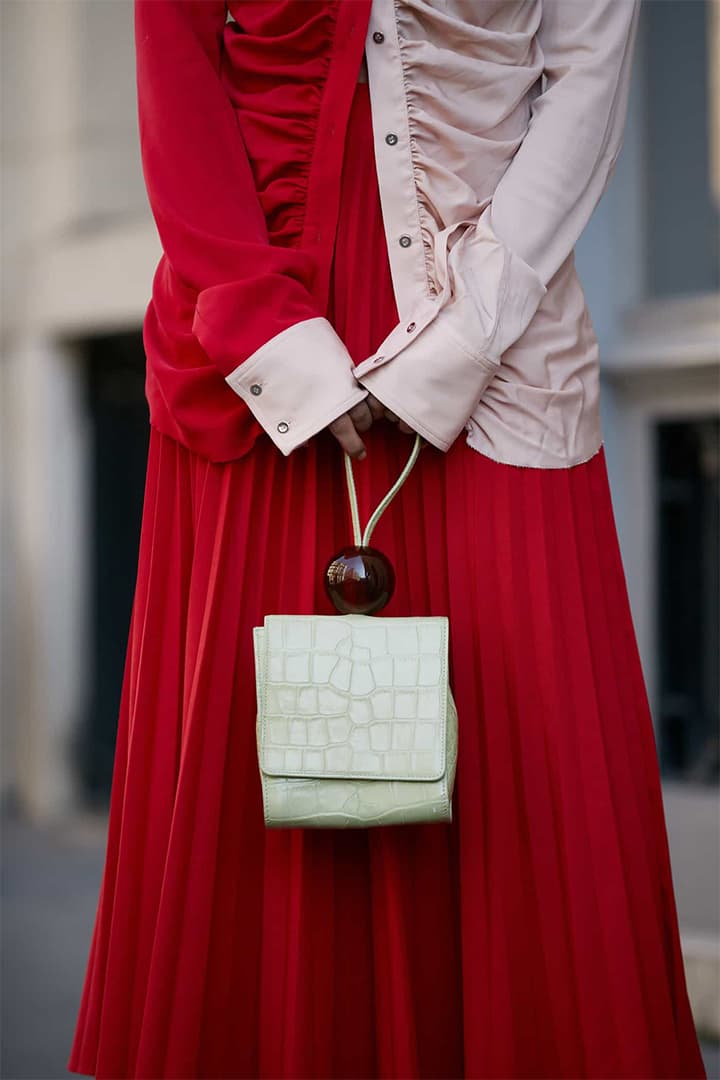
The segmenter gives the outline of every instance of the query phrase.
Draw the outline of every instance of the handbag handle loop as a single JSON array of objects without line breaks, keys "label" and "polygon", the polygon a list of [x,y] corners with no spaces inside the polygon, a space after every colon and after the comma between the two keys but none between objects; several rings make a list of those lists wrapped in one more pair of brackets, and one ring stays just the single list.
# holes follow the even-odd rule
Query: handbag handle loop
[{"label": "handbag handle loop", "polygon": [[417,458],[423,442],[422,436],[416,432],[414,444],[407,462],[399,477],[378,505],[368,521],[364,533],[361,533],[356,491],[353,472],[352,459],[349,454],[345,452],[345,467],[353,530],[354,541],[357,546],[367,547],[372,533],[381,515],[395,496],[407,478]]}]

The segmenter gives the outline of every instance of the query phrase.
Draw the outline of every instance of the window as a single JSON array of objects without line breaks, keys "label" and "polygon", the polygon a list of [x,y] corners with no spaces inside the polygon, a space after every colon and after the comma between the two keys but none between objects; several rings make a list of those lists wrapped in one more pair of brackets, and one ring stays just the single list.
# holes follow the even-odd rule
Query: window
[{"label": "window", "polygon": [[720,709],[718,679],[720,588],[718,554],[720,547],[719,524],[720,422],[717,417],[659,422],[656,429],[656,451],[658,494],[658,584],[659,703],[658,732],[660,764],[664,776],[703,783],[718,782],[720,765]]},{"label": "window", "polygon": [[646,220],[647,246],[647,279],[649,296],[682,295],[720,290],[720,216],[714,200],[711,155],[713,121],[711,117],[712,25],[712,0],[666,0],[643,4],[642,14],[645,22],[644,76],[647,124]]}]

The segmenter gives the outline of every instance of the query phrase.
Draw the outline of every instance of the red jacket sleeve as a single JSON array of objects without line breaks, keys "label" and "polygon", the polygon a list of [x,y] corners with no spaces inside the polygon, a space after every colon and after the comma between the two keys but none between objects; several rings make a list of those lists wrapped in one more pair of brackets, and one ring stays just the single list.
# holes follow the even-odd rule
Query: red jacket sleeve
[{"label": "red jacket sleeve", "polygon": [[236,114],[219,77],[222,35],[226,19],[225,0],[135,0],[135,19],[139,137],[144,177],[151,207],[166,257],[183,283],[198,292],[194,330],[199,329],[207,352],[225,375],[276,332],[302,319],[320,315],[309,292],[314,268],[309,257],[295,249],[271,246]]},{"label": "red jacket sleeve", "polygon": [[[353,378],[351,357],[317,306],[311,293],[315,269],[313,257],[297,248],[271,244],[240,127],[220,75],[226,0],[135,0],[136,74],[140,149],[147,194],[166,258],[178,281],[196,297],[191,330],[206,354],[285,453],[368,394]],[[321,407],[305,406],[314,380],[326,388]],[[315,357],[315,368],[308,372],[307,359]],[[289,356],[290,341],[298,345]],[[276,348],[273,338],[283,334]]]}]

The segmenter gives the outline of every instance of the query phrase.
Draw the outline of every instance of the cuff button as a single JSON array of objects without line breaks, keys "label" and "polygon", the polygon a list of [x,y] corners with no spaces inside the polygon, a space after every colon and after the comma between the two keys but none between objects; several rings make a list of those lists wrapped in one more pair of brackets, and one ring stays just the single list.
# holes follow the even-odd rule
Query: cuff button
[{"label": "cuff button", "polygon": [[251,393],[256,396],[262,394],[262,387],[258,384],[253,384],[250,388]]},{"label": "cuff button", "polygon": [[277,426],[278,432],[282,433],[286,433],[289,429],[289,425],[286,421],[281,421]]},{"label": "cuff button", "polygon": [[416,327],[416,323],[413,321],[407,325],[406,330],[408,333],[412,333],[414,331]]}]

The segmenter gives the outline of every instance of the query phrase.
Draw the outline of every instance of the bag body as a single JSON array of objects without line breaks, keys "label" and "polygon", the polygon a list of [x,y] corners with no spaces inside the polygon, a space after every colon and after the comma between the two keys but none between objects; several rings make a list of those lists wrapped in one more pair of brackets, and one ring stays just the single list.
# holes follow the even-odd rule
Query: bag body
[{"label": "bag body", "polygon": [[313,827],[340,828],[451,821],[458,746],[458,717],[448,679],[448,620],[446,616],[380,617],[351,612],[347,614],[265,615],[264,625],[253,629],[258,710],[256,732],[265,821],[267,827]]}]

